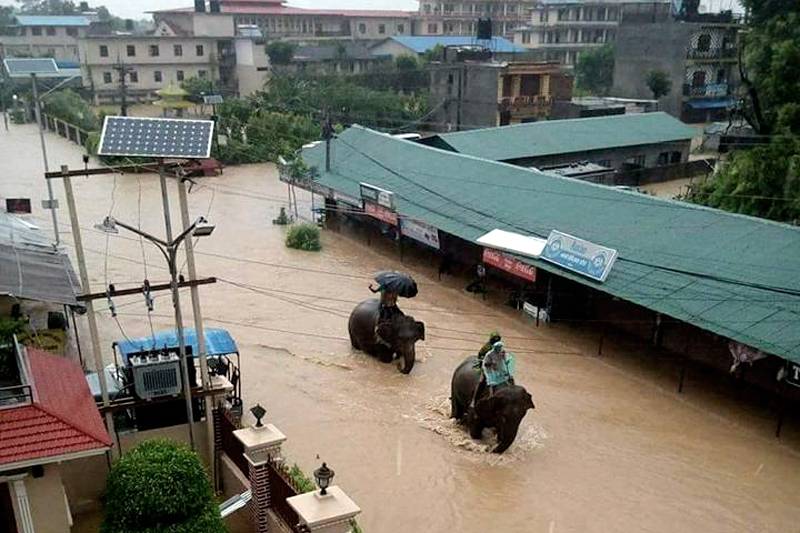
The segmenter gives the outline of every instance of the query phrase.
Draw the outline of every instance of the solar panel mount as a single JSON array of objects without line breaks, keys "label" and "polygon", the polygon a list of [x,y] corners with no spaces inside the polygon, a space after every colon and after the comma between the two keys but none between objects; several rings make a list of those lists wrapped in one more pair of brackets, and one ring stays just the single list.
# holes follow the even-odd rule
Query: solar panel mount
[{"label": "solar panel mount", "polygon": [[209,120],[195,120],[110,116],[105,119],[98,149],[98,155],[111,156],[199,159],[210,157],[211,146],[214,126],[214,122]]},{"label": "solar panel mount", "polygon": [[56,75],[60,72],[54,59],[50,58],[6,58],[4,61],[4,66],[10,77],[15,78],[27,77],[34,74],[45,76]]}]

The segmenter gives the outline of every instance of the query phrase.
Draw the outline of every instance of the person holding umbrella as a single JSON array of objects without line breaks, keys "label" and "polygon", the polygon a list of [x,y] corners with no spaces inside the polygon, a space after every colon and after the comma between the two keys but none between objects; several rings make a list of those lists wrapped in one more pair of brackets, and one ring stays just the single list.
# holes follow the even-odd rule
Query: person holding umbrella
[{"label": "person holding umbrella", "polygon": [[379,318],[376,324],[375,333],[377,341],[385,346],[390,347],[390,343],[385,339],[386,335],[381,335],[383,327],[390,324],[395,316],[399,314],[403,314],[397,305],[397,300],[398,296],[409,298],[415,297],[418,291],[416,283],[408,274],[394,271],[383,271],[377,273],[374,278],[378,285],[377,289],[370,283],[369,290],[374,293],[381,292],[380,303]]}]

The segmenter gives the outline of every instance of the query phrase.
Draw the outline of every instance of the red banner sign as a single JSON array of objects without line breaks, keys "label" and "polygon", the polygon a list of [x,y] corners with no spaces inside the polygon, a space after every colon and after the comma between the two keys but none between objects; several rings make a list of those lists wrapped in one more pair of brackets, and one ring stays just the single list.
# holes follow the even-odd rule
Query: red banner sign
[{"label": "red banner sign", "polygon": [[536,268],[504,253],[493,249],[484,249],[483,254],[483,262],[491,266],[503,270],[516,276],[531,282],[535,282],[536,278]]},{"label": "red banner sign", "polygon": [[365,213],[377,219],[394,226],[398,226],[398,217],[397,213],[380,205],[366,201],[364,203],[364,209]]}]

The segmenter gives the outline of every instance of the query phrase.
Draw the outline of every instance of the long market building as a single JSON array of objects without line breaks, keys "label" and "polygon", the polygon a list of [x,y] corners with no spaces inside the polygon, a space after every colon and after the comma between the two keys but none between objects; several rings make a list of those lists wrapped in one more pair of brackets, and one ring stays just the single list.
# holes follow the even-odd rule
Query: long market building
[{"label": "long market building", "polygon": [[[313,180],[295,180],[295,184],[321,194],[331,212],[364,213],[356,218],[370,221],[395,238],[417,242],[439,256],[471,266],[482,262],[494,271],[501,270],[530,289],[531,299],[547,309],[553,321],[600,322],[656,343],[669,351],[728,370],[733,360],[755,361],[747,377],[774,389],[777,373],[789,383],[800,374],[800,288],[796,278],[800,270],[800,228],[793,226],[555,176],[537,171],[428,147],[355,125],[331,140],[329,167],[326,171],[326,148],[323,142],[304,148],[302,158],[313,169]],[[553,230],[577,237],[579,243],[613,250],[618,256],[603,282],[533,254],[521,255],[481,245],[477,240],[496,229],[544,243]]]}]

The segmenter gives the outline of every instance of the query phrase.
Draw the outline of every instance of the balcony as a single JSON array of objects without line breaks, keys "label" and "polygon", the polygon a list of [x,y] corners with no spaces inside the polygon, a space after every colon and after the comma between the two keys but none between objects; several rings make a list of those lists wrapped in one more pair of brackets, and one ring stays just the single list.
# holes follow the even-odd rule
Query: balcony
[{"label": "balcony", "polygon": [[693,98],[716,98],[728,96],[731,94],[731,87],[726,83],[719,83],[717,84],[696,85],[686,84],[683,85],[683,96]]},{"label": "balcony", "polygon": [[32,390],[22,360],[21,349],[15,337],[12,341],[0,347],[0,408],[20,406],[31,404],[33,399]]},{"label": "balcony", "polygon": [[687,51],[687,59],[712,61],[733,60],[737,60],[738,50],[735,48],[713,48],[706,50],[701,50],[694,48],[692,48]]},{"label": "balcony", "polygon": [[502,97],[498,103],[498,110],[501,112],[506,111],[510,111],[512,116],[521,115],[534,115],[548,112],[552,104],[552,97],[544,95],[523,95],[512,97]]}]

